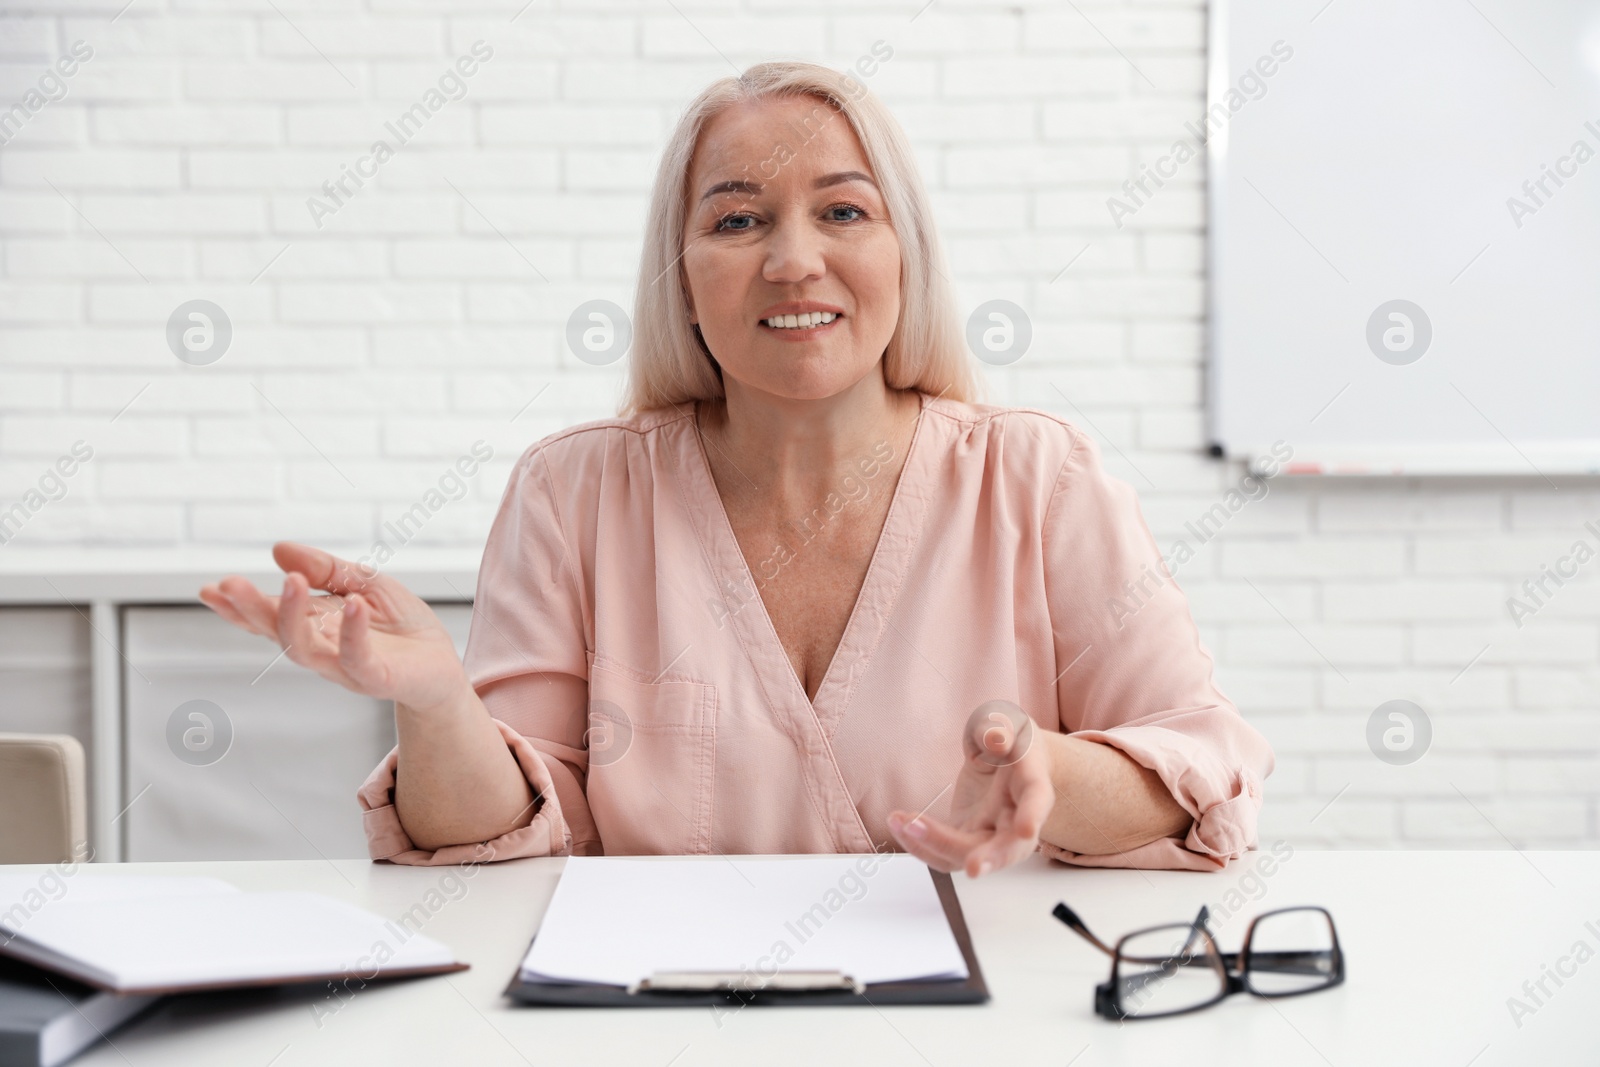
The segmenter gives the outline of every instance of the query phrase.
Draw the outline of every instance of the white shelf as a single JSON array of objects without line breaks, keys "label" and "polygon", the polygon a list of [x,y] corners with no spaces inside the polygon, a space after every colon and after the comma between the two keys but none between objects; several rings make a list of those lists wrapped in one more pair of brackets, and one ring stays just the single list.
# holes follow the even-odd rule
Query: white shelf
[{"label": "white shelf", "polygon": [[[281,588],[283,577],[267,550],[233,551],[185,550],[180,556],[169,550],[118,549],[57,551],[8,549],[0,552],[0,605],[88,605],[102,600],[125,604],[197,603],[200,586],[230,574],[242,575],[271,591]],[[479,558],[477,554],[410,549],[383,569],[424,599],[443,601],[471,601],[475,591]]]}]

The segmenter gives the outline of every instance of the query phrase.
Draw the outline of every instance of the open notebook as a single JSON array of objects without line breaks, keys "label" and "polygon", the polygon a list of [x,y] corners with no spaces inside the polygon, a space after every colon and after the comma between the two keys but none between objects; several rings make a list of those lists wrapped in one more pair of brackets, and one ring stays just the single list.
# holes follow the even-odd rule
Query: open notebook
[{"label": "open notebook", "polygon": [[80,875],[43,886],[39,879],[21,875],[0,875],[0,953],[110,992],[152,994],[357,977],[363,980],[464,970],[449,948],[419,933],[413,923],[391,921],[334,898],[303,892],[244,892],[221,880],[206,878]]},{"label": "open notebook", "polygon": [[864,983],[968,978],[968,968],[928,868],[912,855],[822,855],[818,856],[641,858],[569,857],[540,928],[520,968],[523,983],[595,983],[626,986],[659,972],[703,971],[758,975],[775,971],[839,971]]}]

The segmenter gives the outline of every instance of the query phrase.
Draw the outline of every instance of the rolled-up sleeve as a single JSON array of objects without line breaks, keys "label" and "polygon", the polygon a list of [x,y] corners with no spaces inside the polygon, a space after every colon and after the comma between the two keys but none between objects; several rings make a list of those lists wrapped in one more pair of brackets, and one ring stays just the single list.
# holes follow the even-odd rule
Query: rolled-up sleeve
[{"label": "rolled-up sleeve", "polygon": [[[1058,476],[1046,515],[1044,535],[1045,581],[1058,662],[1066,667],[1055,685],[1062,730],[1078,738],[1111,745],[1156,774],[1193,821],[1186,834],[1110,855],[1081,855],[1041,841],[1041,851],[1053,858],[1078,865],[1213,870],[1255,846],[1264,781],[1275,765],[1270,745],[1213,683],[1213,658],[1202,644],[1187,602],[1143,518],[1134,488],[1104,471],[1097,443],[1078,432]],[[1182,550],[1175,546],[1171,564],[1182,567]]]},{"label": "rolled-up sleeve", "polygon": [[371,858],[415,865],[461,864],[538,856],[599,854],[602,847],[586,797],[588,672],[585,614],[576,560],[570,555],[546,454],[538,444],[518,459],[487,539],[481,563],[465,660],[466,673],[536,797],[532,824],[484,842],[467,842],[430,851],[418,848],[401,825],[393,799],[399,767],[398,748],[390,752],[357,791]]}]

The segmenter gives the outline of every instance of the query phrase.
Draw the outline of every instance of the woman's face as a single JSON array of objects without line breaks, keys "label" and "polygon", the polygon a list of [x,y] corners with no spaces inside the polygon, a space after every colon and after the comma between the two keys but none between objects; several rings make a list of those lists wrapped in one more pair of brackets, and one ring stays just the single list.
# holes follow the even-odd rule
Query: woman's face
[{"label": "woman's face", "polygon": [[[691,316],[722,369],[726,388],[746,387],[790,400],[822,399],[842,392],[876,371],[899,317],[900,250],[872,172],[849,122],[827,103],[807,95],[732,107],[717,115],[703,130],[691,167],[683,262]],[[775,315],[813,310],[835,313],[832,322],[806,328],[769,325]]]}]

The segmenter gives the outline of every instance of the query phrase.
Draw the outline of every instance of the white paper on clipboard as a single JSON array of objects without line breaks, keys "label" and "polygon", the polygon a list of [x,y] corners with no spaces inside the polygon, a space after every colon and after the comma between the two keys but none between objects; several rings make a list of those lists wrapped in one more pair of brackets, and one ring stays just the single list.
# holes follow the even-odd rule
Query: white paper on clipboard
[{"label": "white paper on clipboard", "polygon": [[624,857],[569,857],[538,933],[522,963],[521,978],[528,982],[586,982],[625,986],[659,971],[715,971],[750,975],[753,981],[779,970],[838,970],[865,983],[968,977],[968,970],[927,866],[907,854],[834,854],[814,856]]}]

